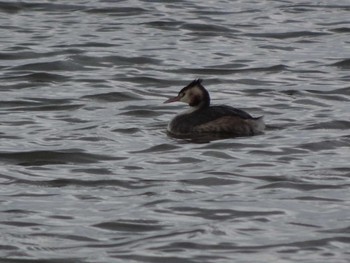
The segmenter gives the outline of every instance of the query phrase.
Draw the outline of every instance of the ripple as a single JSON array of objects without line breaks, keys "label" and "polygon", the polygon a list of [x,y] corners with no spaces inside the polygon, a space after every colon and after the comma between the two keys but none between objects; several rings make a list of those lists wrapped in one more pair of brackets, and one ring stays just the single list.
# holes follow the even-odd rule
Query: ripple
[{"label": "ripple", "polygon": [[21,80],[25,80],[37,82],[61,82],[66,81],[70,78],[69,77],[57,74],[48,73],[44,72],[38,72],[36,73],[32,73],[24,75],[13,77],[11,78],[16,78],[17,81]]},{"label": "ripple", "polygon": [[160,152],[173,151],[171,150],[179,149],[180,147],[175,145],[167,144],[162,144],[160,145],[152,146],[146,149],[137,151],[133,151],[132,153],[145,153]]},{"label": "ripple", "polygon": [[299,145],[300,148],[305,149],[312,151],[319,151],[336,149],[340,147],[346,147],[350,146],[350,142],[346,140],[346,138],[339,140],[341,139],[327,140],[316,142],[307,143]]},{"label": "ripple", "polygon": [[224,153],[216,151],[207,151],[203,153],[203,155],[217,158],[224,159],[236,159],[236,158],[226,153]]},{"label": "ripple", "polygon": [[305,128],[303,128],[307,130],[320,129],[339,129],[341,130],[350,129],[350,121],[338,120],[332,120],[334,121],[322,122],[318,123],[309,125]]},{"label": "ripple", "polygon": [[335,28],[331,29],[332,32],[341,33],[350,33],[350,28],[348,27],[337,27],[339,28]]},{"label": "ripple", "polygon": [[[150,182],[150,181],[135,180],[129,179],[131,180],[120,180],[116,179],[116,180],[111,179],[99,180],[88,180],[69,178],[60,178],[52,180],[32,180],[20,179],[16,180],[17,183],[36,186],[56,188],[73,187],[95,188],[98,187],[108,187],[128,189],[146,189],[153,186],[157,186],[159,183],[158,181],[154,181]],[[43,197],[48,196],[47,194],[43,195],[39,195]],[[20,195],[23,196],[28,196],[26,195]]]},{"label": "ripple", "polygon": [[[338,237],[334,237],[318,239],[312,239],[304,241],[283,243],[279,244],[274,244],[258,246],[235,245],[230,243],[210,244],[206,244],[201,242],[197,243],[191,242],[175,242],[171,243],[171,247],[184,248],[199,249],[203,251],[210,250],[217,250],[221,251],[228,250],[235,250],[236,252],[249,253],[257,252],[262,249],[283,248],[292,248],[294,253],[298,251],[295,247],[303,249],[310,250],[319,248],[327,246],[333,242],[338,242],[346,244],[350,242],[350,238],[343,236]],[[169,246],[165,246],[161,248],[164,249]]]},{"label": "ripple", "polygon": [[293,199],[299,200],[314,201],[333,202],[343,202],[343,200],[336,199],[326,198],[315,196],[300,196],[302,197],[297,197]]},{"label": "ripple", "polygon": [[53,61],[49,62],[44,62],[30,63],[18,66],[11,67],[10,69],[14,71],[22,71],[26,70],[35,71],[76,71],[83,70],[86,68],[85,67],[76,63],[69,61]]},{"label": "ripple", "polygon": [[131,100],[140,100],[143,98],[131,92],[108,92],[110,93],[105,93],[89,95],[83,96],[82,98],[88,99],[92,99],[101,101],[110,102],[133,101]]},{"label": "ripple", "polygon": [[320,232],[331,233],[336,233],[341,234],[348,233],[349,235],[350,231],[350,227],[345,227],[347,228],[337,228],[324,230],[320,230]]},{"label": "ripple", "polygon": [[25,99],[27,100],[10,101],[4,102],[4,106],[13,111],[25,111],[23,112],[32,111],[58,111],[75,110],[80,108],[84,105],[80,104],[71,104],[70,100],[62,99],[50,99],[30,98]]},{"label": "ripple", "polygon": [[238,32],[237,30],[233,30],[229,28],[223,26],[219,26],[211,24],[192,23],[186,23],[182,25],[181,24],[181,28],[185,30],[189,30],[194,32],[197,34],[199,33],[197,32],[214,33],[215,35],[218,34],[227,33]]},{"label": "ripple", "polygon": [[322,32],[302,31],[297,31],[296,32],[292,32],[272,33],[251,33],[247,34],[248,36],[253,37],[269,38],[280,39],[300,38],[310,38],[323,36],[327,35],[331,35],[330,33]]},{"label": "ripple", "polygon": [[157,28],[164,30],[168,30],[173,31],[174,29],[178,29],[180,26],[184,24],[184,22],[180,21],[173,20],[169,21],[158,20],[156,21],[144,22],[143,24],[146,26],[150,27]]},{"label": "ripple", "polygon": [[45,3],[39,3],[19,2],[14,3],[8,2],[1,2],[0,5],[0,10],[10,13],[16,13],[22,11],[41,11],[45,10],[52,11],[58,10],[65,11],[75,11],[81,9],[81,6],[68,4]]},{"label": "ripple", "polygon": [[337,94],[346,95],[350,95],[350,87],[346,87],[346,88],[335,89],[327,92],[329,94]]},{"label": "ripple", "polygon": [[146,117],[148,118],[160,116],[162,115],[162,113],[151,110],[143,109],[145,110],[139,109],[138,110],[134,110],[126,111],[119,113],[119,115],[123,115],[137,117]]},{"label": "ripple", "polygon": [[224,185],[228,185],[237,184],[241,182],[237,180],[219,178],[217,177],[203,177],[205,178],[195,179],[190,179],[180,181],[186,184],[207,186]]},{"label": "ripple", "polygon": [[344,69],[349,69],[350,67],[350,59],[346,59],[342,60],[331,65]]},{"label": "ripple", "polygon": [[181,206],[183,207],[171,207],[172,213],[190,216],[198,217],[207,219],[212,220],[225,220],[234,218],[247,217],[269,216],[274,215],[281,215],[285,213],[281,211],[241,211],[230,209],[209,209]]},{"label": "ripple", "polygon": [[[61,263],[63,259],[65,263],[84,263],[84,260],[80,260],[79,258],[70,258],[64,257],[62,258],[57,259],[45,258],[37,258],[32,260],[30,259],[22,259],[14,258],[6,259],[6,263],[46,263]],[[50,250],[54,250],[53,248]],[[21,256],[23,256],[22,254]]]},{"label": "ripple", "polygon": [[114,129],[113,132],[116,132],[126,134],[133,134],[137,133],[141,131],[141,129],[137,128],[117,128],[119,129]]},{"label": "ripple", "polygon": [[235,69],[223,68],[214,68],[210,67],[202,68],[184,68],[176,70],[171,70],[172,72],[181,73],[186,73],[190,72],[193,74],[207,75],[211,74],[218,75],[227,75],[247,72],[245,73],[252,72],[270,72],[268,73],[279,72],[284,71],[288,69],[288,67],[284,65],[273,65],[275,66],[265,67],[255,67],[239,69],[233,68]]},{"label": "ripple", "polygon": [[294,189],[302,191],[310,191],[322,189],[337,189],[340,187],[337,185],[332,185],[320,184],[318,185],[309,183],[291,182],[275,182],[277,183],[273,183],[258,187],[257,189],[267,189],[271,188],[274,189],[283,188],[290,189]]},{"label": "ripple", "polygon": [[152,220],[117,220],[115,221],[104,222],[97,224],[95,224],[94,227],[115,231],[132,232],[140,232],[157,231],[162,230],[165,228],[162,224],[161,226],[158,221]]},{"label": "ripple", "polygon": [[104,8],[91,8],[86,10],[87,13],[104,14],[109,14],[117,16],[133,16],[140,15],[146,12],[147,10],[143,8],[139,7],[109,7],[111,6]]},{"label": "ripple", "polygon": [[159,60],[155,58],[148,57],[142,56],[119,56],[115,55],[96,57],[97,56],[79,55],[74,55],[69,58],[74,62],[79,65],[100,66],[104,66],[110,64],[120,66],[134,66],[135,64],[140,65],[147,64],[145,65],[154,64],[159,64],[163,63]]},{"label": "ripple", "polygon": [[54,238],[63,240],[67,240],[83,242],[96,242],[99,240],[88,237],[79,235],[62,234],[56,233],[39,233],[35,234],[31,234],[30,236],[33,238]]},{"label": "ripple", "polygon": [[34,227],[41,226],[41,224],[34,223],[30,222],[11,221],[0,221],[0,225],[2,224],[4,225],[20,227]]},{"label": "ripple", "polygon": [[17,60],[19,61],[24,60],[44,58],[58,56],[64,54],[79,54],[84,52],[83,50],[74,48],[68,48],[64,50],[54,51],[46,51],[48,52],[43,51],[39,52],[31,51],[22,51],[21,49],[17,50],[16,48],[13,48],[13,52],[0,52],[0,59],[5,60]]},{"label": "ripple", "polygon": [[0,152],[0,159],[2,162],[9,163],[26,166],[41,165],[64,164],[91,163],[108,160],[120,160],[125,158],[119,157],[111,157],[111,156],[86,153],[80,150],[70,149],[69,150],[49,151],[42,150],[23,152]]}]

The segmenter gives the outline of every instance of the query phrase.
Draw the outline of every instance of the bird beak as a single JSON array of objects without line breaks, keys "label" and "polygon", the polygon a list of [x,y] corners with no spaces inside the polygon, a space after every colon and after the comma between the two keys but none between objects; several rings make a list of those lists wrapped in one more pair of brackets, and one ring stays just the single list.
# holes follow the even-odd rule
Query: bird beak
[{"label": "bird beak", "polygon": [[179,96],[175,96],[177,97],[170,98],[167,100],[163,102],[165,103],[170,103],[175,102],[180,100],[182,98]]}]

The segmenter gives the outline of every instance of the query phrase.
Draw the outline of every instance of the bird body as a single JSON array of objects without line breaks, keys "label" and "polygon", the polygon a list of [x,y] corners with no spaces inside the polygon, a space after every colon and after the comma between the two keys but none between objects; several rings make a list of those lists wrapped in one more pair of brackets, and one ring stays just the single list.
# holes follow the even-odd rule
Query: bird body
[{"label": "bird body", "polygon": [[200,78],[193,81],[179,92],[178,96],[169,99],[164,103],[169,103],[177,101],[188,103],[192,107],[188,110],[175,116],[169,123],[167,129],[169,133],[176,136],[180,136],[208,134],[222,134],[234,136],[250,136],[262,133],[265,128],[263,117],[259,117],[255,118],[243,110],[224,105],[211,106],[209,92],[202,86]]}]

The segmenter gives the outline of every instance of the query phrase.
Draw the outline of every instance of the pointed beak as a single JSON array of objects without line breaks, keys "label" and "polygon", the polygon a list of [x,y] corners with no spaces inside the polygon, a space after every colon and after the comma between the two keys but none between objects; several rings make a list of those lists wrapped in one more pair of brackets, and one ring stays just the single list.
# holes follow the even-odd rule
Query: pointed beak
[{"label": "pointed beak", "polygon": [[170,98],[167,100],[163,102],[165,103],[170,103],[175,102],[180,100],[180,96],[175,96],[177,97]]}]

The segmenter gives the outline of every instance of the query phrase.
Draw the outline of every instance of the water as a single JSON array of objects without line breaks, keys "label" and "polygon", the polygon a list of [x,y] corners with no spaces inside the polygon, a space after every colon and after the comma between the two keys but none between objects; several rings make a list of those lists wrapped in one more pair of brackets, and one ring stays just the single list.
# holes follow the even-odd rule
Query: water
[{"label": "water", "polygon": [[[350,3],[346,1],[101,1],[0,1],[0,76],[1,80],[0,179],[0,262],[40,262],[189,262],[322,262],[345,263],[350,259],[349,163],[350,129],[349,111],[350,89]],[[167,123],[176,113],[185,109],[186,105],[161,103],[197,77],[203,78],[215,104],[227,104],[246,110],[254,116],[264,115],[268,126],[265,135],[200,142],[170,138],[165,131]]]}]

